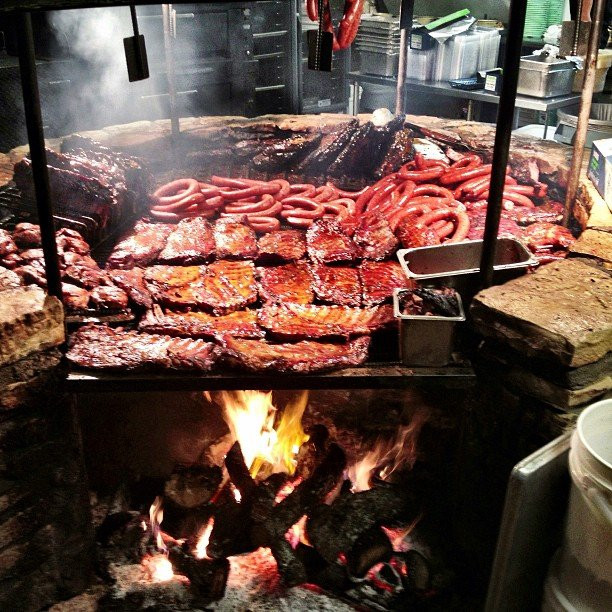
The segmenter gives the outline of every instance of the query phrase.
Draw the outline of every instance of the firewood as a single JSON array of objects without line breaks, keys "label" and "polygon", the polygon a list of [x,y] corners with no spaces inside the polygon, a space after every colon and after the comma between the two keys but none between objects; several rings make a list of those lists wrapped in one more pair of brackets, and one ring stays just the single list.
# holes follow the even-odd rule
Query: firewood
[{"label": "firewood", "polygon": [[396,527],[409,524],[417,517],[421,509],[421,499],[409,489],[390,486],[378,486],[362,492],[341,494],[330,506],[320,505],[311,511],[306,527],[308,538],[322,556],[330,562],[334,561],[340,554],[351,550],[361,535],[376,526]]},{"label": "firewood", "polygon": [[356,540],[354,544],[350,550],[346,552],[348,568],[351,575],[358,578],[363,578],[367,574],[368,570],[378,563],[390,560],[393,552],[393,547],[388,537],[379,526],[374,526],[361,534]]},{"label": "firewood", "polygon": [[189,579],[190,583],[190,588],[194,596],[194,603],[206,604],[224,597],[230,567],[229,559],[197,559],[187,550],[180,546],[174,546],[169,549],[168,557],[175,570]]},{"label": "firewood", "polygon": [[179,507],[186,508],[195,508],[208,503],[222,482],[222,469],[215,465],[191,465],[189,466],[177,466],[165,484],[164,489],[165,500],[170,500]]},{"label": "firewood", "polygon": [[255,482],[251,476],[245,462],[239,442],[237,440],[229,450],[225,458],[225,464],[232,482],[236,487],[240,493],[243,500],[247,500],[253,493],[256,487]]},{"label": "firewood", "polygon": [[313,547],[299,543],[295,550],[295,555],[300,559],[306,570],[308,583],[314,584],[332,592],[341,593],[350,588],[351,584],[346,568],[346,566],[336,561],[332,563],[327,562]]},{"label": "firewood", "polygon": [[310,514],[315,507],[323,502],[326,495],[332,491],[340,479],[346,467],[346,457],[344,452],[338,444],[330,444],[324,459],[314,470],[312,476],[297,486],[295,490],[277,505],[267,521],[267,525],[271,532],[277,535],[284,535],[290,527],[296,523],[304,514]]},{"label": "firewood", "polygon": [[311,476],[314,470],[323,457],[329,441],[329,431],[323,424],[316,424],[307,432],[310,438],[300,447],[297,458],[297,463],[295,475],[303,478],[307,478]]}]

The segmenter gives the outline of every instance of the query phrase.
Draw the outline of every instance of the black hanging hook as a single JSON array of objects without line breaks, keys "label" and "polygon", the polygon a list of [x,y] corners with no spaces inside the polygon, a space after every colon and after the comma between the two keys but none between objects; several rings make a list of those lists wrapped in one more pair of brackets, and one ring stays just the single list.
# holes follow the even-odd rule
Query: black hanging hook
[{"label": "black hanging hook", "polygon": [[129,5],[134,35],[123,39],[128,73],[128,77],[130,82],[142,80],[149,78],[149,72],[147,56],[144,36],[139,33],[136,11],[135,5]]}]

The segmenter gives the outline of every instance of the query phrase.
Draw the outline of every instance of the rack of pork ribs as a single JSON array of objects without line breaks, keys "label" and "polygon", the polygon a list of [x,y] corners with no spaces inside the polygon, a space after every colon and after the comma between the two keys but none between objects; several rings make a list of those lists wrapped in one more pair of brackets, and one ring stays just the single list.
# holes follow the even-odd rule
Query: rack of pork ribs
[{"label": "rack of pork ribs", "polygon": [[410,285],[384,242],[380,254],[369,248],[368,260],[339,223],[329,220],[316,221],[308,232],[282,229],[258,236],[247,224],[217,220],[214,224],[197,216],[174,225],[139,221],[131,233],[118,242],[101,274],[127,295],[132,309],[141,314],[137,329],[118,329],[103,325],[87,325],[72,333],[67,359],[77,368],[116,370],[152,368],[209,371],[217,364],[254,372],[280,372],[307,373],[359,365],[366,361],[372,334],[394,325],[391,301],[393,289]]}]

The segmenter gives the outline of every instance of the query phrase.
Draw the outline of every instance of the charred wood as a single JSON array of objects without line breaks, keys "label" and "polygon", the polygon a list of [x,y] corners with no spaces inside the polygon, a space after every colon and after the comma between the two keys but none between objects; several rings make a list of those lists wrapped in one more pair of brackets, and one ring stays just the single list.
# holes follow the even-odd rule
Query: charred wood
[{"label": "charred wood", "polygon": [[406,490],[388,486],[379,486],[362,492],[341,494],[330,506],[319,505],[310,516],[307,526],[308,539],[329,562],[335,561],[339,554],[351,550],[361,535],[376,526],[396,527],[409,524],[419,515],[421,508],[420,497]]},{"label": "charred wood", "polygon": [[240,444],[237,440],[232,446],[228,452],[225,459],[225,463],[230,479],[240,493],[243,500],[247,501],[251,497],[255,490],[256,486],[255,482],[251,476],[245,462]]},{"label": "charred wood", "polygon": [[174,546],[169,549],[168,557],[175,570],[189,579],[191,592],[194,596],[194,604],[205,604],[220,599],[224,596],[230,568],[229,559],[197,559],[181,546]]},{"label": "charred wood", "polygon": [[383,530],[378,526],[374,526],[361,534],[356,540],[350,551],[346,552],[347,563],[350,574],[355,577],[360,578],[364,577],[371,568],[378,563],[390,560],[393,553],[393,549],[390,540]]}]

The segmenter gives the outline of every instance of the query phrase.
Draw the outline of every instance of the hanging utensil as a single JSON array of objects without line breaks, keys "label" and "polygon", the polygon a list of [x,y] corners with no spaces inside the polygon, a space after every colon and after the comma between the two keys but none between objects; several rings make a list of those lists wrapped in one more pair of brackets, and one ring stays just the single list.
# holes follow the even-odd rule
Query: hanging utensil
[{"label": "hanging utensil", "polygon": [[130,5],[130,11],[134,36],[123,38],[128,74],[128,78],[130,82],[149,79],[149,70],[145,42],[144,36],[139,33],[136,11],[135,5]]}]

